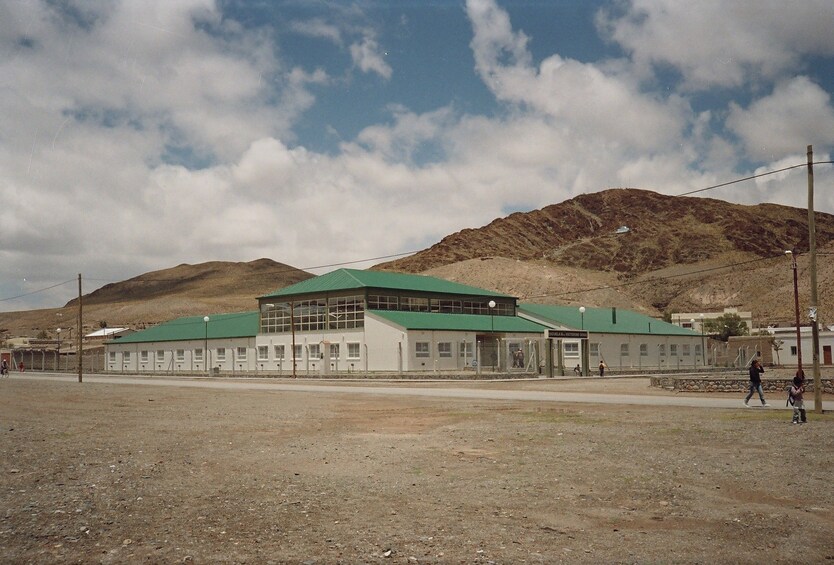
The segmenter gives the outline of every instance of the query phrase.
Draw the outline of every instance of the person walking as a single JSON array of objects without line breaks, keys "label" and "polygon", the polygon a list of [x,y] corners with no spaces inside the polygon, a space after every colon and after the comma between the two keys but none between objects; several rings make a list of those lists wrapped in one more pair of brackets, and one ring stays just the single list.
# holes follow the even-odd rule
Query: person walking
[{"label": "person walking", "polygon": [[803,397],[804,391],[804,384],[802,376],[798,375],[793,378],[793,384],[790,389],[790,402],[793,406],[793,413],[792,424],[803,424],[807,422],[806,411],[804,407]]},{"label": "person walking", "polygon": [[749,370],[749,391],[744,400],[745,407],[749,407],[748,403],[754,392],[757,392],[763,407],[771,406],[766,401],[763,392],[761,380],[761,374],[765,371],[758,359],[754,359],[751,363]]},{"label": "person walking", "polygon": [[604,371],[605,373],[606,363],[605,365],[604,361],[600,361],[599,368],[599,375],[600,377],[604,377]]}]

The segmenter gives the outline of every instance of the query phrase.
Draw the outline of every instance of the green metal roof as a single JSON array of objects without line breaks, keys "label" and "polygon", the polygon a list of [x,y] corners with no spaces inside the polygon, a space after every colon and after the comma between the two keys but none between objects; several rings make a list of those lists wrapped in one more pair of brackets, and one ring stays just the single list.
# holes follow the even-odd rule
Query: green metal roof
[{"label": "green metal roof", "polygon": [[339,291],[364,288],[375,288],[402,291],[413,291],[437,293],[514,298],[510,296],[429,276],[376,271],[348,269],[340,269],[329,273],[300,282],[260,297],[264,298],[283,297],[295,295]]},{"label": "green metal roof", "polygon": [[389,321],[405,329],[416,330],[437,330],[490,332],[513,333],[531,333],[543,335],[546,327],[537,323],[515,316],[500,316],[460,314],[414,312],[371,310],[366,313],[369,313]]},{"label": "green metal roof", "polygon": [[519,314],[528,315],[542,322],[568,327],[574,329],[583,329],[593,333],[607,333],[628,334],[698,336],[697,332],[628,310],[616,309],[616,324],[614,320],[614,308],[587,308],[583,316],[579,311],[579,307],[575,306],[531,304],[525,303],[518,306]]},{"label": "green metal roof", "polygon": [[195,316],[185,317],[169,321],[147,329],[107,342],[113,344],[196,340],[209,339],[239,338],[254,337],[259,331],[259,315],[257,311],[225,314],[212,314],[208,323],[204,322],[203,316]]}]

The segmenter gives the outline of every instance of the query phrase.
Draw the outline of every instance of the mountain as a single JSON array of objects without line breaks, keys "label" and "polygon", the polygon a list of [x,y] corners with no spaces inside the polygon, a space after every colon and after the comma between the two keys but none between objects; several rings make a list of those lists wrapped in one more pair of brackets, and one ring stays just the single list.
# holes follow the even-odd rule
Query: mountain
[{"label": "mountain", "polygon": [[[477,229],[466,229],[446,237],[430,248],[408,257],[377,265],[379,269],[419,273],[437,267],[471,259],[495,256],[525,261],[540,260],[556,265],[635,276],[675,265],[693,264],[736,252],[764,258],[782,254],[787,249],[808,250],[807,210],[770,204],[745,206],[708,198],[676,197],[638,189],[612,189],[596,193],[581,195],[564,202],[526,213],[515,213]],[[816,213],[817,245],[834,240],[834,215]]]},{"label": "mountain", "polygon": [[[785,249],[798,251],[799,291],[802,311],[806,313],[810,294],[808,255],[808,217],[805,209],[769,204],[746,206],[714,199],[667,196],[639,189],[613,189],[578,197],[531,212],[510,214],[478,229],[466,229],[446,237],[433,246],[411,256],[377,265],[376,269],[429,274],[518,296],[527,301],[628,308],[659,317],[665,312],[720,311],[729,306],[752,312],[758,323],[788,325],[794,320],[792,273]],[[834,252],[834,215],[815,213],[818,268],[820,315],[834,322],[826,307],[834,297],[834,270],[822,254]]]},{"label": "mountain", "polygon": [[[747,206],[707,198],[673,197],[638,189],[614,189],[586,195],[526,213],[515,213],[477,229],[465,229],[412,256],[377,265],[375,269],[426,274],[520,297],[523,301],[626,308],[657,317],[667,312],[721,311],[728,306],[752,312],[757,325],[792,325],[794,318],[792,266],[783,251],[796,249],[802,317],[806,321],[810,295],[807,210],[770,204]],[[105,286],[83,297],[86,330],[96,329],[105,321],[109,327],[126,326],[139,328],[181,316],[231,312],[256,309],[256,297],[314,276],[308,273],[266,258],[246,263],[214,262],[173,267]],[[77,308],[75,299],[62,308],[0,313],[0,335],[35,335],[43,329],[53,336],[55,327],[74,325]],[[834,298],[834,263],[826,259],[834,253],[834,215],[816,213],[820,321],[824,324],[834,323],[830,305]]]},{"label": "mountain", "polygon": [[[106,285],[82,297],[85,330],[95,330],[104,322],[109,327],[125,327],[140,328],[182,316],[243,311],[257,309],[256,297],[310,278],[315,275],[269,259],[260,259],[250,262],[209,262],[195,265],[183,264],[172,268],[150,272],[124,281]],[[73,299],[62,308],[0,313],[0,335],[23,335],[34,336],[43,328],[53,337],[57,326],[74,327],[77,314],[77,299]]]}]

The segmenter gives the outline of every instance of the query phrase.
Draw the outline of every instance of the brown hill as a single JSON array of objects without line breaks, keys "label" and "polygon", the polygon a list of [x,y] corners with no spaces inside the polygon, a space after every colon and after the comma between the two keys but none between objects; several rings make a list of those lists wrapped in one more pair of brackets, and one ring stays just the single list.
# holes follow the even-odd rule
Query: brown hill
[{"label": "brown hill", "polygon": [[[269,259],[259,259],[251,262],[210,262],[194,265],[184,264],[171,268],[147,273],[125,281],[106,285],[83,297],[83,306],[85,331],[97,329],[103,321],[110,327],[125,327],[140,328],[182,316],[253,310],[257,308],[256,297],[310,278],[312,274]],[[73,299],[62,308],[0,313],[0,335],[21,336],[35,336],[42,329],[54,337],[56,326],[74,327],[77,314],[77,299]]]},{"label": "brown hill", "polygon": [[[517,296],[526,301],[626,308],[657,316],[665,312],[718,311],[732,306],[753,312],[757,324],[790,325],[794,318],[792,272],[783,250],[797,249],[801,308],[805,319],[810,295],[808,257],[807,211],[801,209],[767,204],[743,206],[712,199],[673,197],[641,190],[618,189],[585,195],[529,213],[516,213],[478,229],[467,229],[444,238],[436,245],[410,257],[378,265],[378,269],[423,273]],[[214,262],[173,267],[105,286],[84,297],[85,329],[96,329],[98,325],[140,327],[183,316],[251,310],[256,307],[255,297],[313,276],[308,273],[265,258],[247,263]],[[0,335],[35,335],[43,328],[52,336],[56,325],[74,326],[75,300],[63,308],[0,313]],[[834,322],[830,304],[834,301],[834,263],[825,260],[834,253],[834,215],[817,213],[819,312],[823,324]],[[616,233],[620,225],[630,228],[626,233]]]},{"label": "brown hill", "polygon": [[[799,250],[800,298],[804,317],[810,298],[807,251],[808,247],[807,210],[770,204],[744,206],[713,199],[666,196],[644,190],[616,189],[585,195],[535,211],[502,217],[479,229],[467,229],[443,238],[439,243],[415,255],[375,266],[379,269],[425,273],[518,296],[528,301],[596,306],[618,306],[659,316],[665,312],[720,311],[727,306],[753,312],[757,323],[789,325],[794,318],[792,272],[783,250]],[[834,269],[822,254],[818,263],[820,320],[834,322],[829,305],[834,297]],[[834,251],[834,216],[816,212],[817,244],[821,253]],[[621,226],[629,227],[626,233],[616,233]]]},{"label": "brown hill", "polygon": [[[675,265],[692,264],[718,257],[726,253],[739,252],[761,257],[780,255],[787,249],[808,250],[807,210],[770,204],[746,206],[708,198],[676,197],[638,189],[613,189],[582,196],[527,213],[515,213],[477,229],[466,229],[446,237],[430,248],[408,257],[377,265],[378,269],[411,272],[423,272],[429,269],[470,259],[495,256],[523,260],[543,260],[554,264],[594,271],[613,272],[634,276]],[[834,215],[816,213],[818,246],[834,240]],[[615,233],[622,225],[629,228],[628,233]]]}]

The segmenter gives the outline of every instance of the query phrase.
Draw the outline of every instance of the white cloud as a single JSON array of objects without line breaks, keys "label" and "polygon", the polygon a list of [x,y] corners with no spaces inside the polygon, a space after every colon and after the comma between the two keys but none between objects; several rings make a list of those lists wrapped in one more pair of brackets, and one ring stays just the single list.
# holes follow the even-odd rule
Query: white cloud
[{"label": "white cloud", "polygon": [[[317,102],[312,90],[345,83],[323,71],[289,66],[280,57],[271,31],[243,29],[209,1],[88,4],[83,25],[73,24],[44,3],[0,3],[0,116],[0,238],[0,259],[9,278],[34,280],[41,288],[83,273],[86,277],[119,279],[180,263],[269,257],[301,268],[422,248],[457,230],[480,226],[513,210],[539,208],[583,193],[618,186],[640,187],[673,194],[737,178],[740,159],[760,159],[777,165],[833,130],[834,118],[828,93],[805,77],[786,78],[749,104],[694,113],[685,91],[660,95],[646,91],[630,60],[580,62],[554,53],[534,63],[527,37],[494,1],[470,0],[467,4],[476,72],[502,106],[497,115],[462,115],[453,103],[419,113],[401,105],[390,105],[385,123],[370,123],[331,155],[295,145],[294,126]],[[342,51],[349,44],[355,70],[393,80],[394,75],[371,29],[354,24],[337,27],[316,19],[292,31],[326,39]],[[741,202],[789,202],[797,181],[793,176],[708,194]],[[681,52],[678,63],[691,81],[719,81],[689,59]],[[651,6],[634,2],[624,22],[606,20],[622,34],[639,23],[630,16]],[[635,44],[636,65],[650,73],[649,47]],[[802,49],[823,52],[826,41],[809,41]],[[727,127],[733,136],[714,134],[716,125]],[[820,206],[834,211],[834,201],[821,199]],[[5,310],[23,307],[16,302],[0,305]],[[742,47],[739,57],[749,63],[751,56]],[[379,86],[373,75],[362,86]]]},{"label": "white cloud", "polygon": [[807,145],[830,143],[831,133],[834,129],[834,108],[829,94],[805,77],[797,77],[777,85],[772,93],[753,102],[748,108],[744,109],[736,104],[731,104],[727,125],[741,140],[749,156],[757,160],[772,160],[802,149]]},{"label": "white cloud", "polygon": [[751,80],[758,81],[794,74],[801,70],[803,56],[810,54],[831,56],[834,52],[834,37],[829,30],[834,17],[834,4],[828,0],[806,0],[802,2],[785,2],[778,0],[761,0],[754,2],[727,2],[720,0],[701,0],[696,5],[676,0],[631,0],[599,14],[598,22],[602,35],[620,44],[631,55],[636,67],[648,76],[653,65],[670,65],[681,72],[686,88],[739,87]]},{"label": "white cloud", "polygon": [[364,36],[361,41],[354,43],[350,45],[350,52],[353,62],[362,72],[369,73],[373,72],[378,74],[385,79],[390,79],[392,74],[392,69],[385,60],[385,53],[381,51],[377,41],[369,36]]}]

